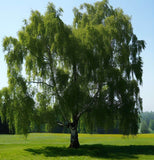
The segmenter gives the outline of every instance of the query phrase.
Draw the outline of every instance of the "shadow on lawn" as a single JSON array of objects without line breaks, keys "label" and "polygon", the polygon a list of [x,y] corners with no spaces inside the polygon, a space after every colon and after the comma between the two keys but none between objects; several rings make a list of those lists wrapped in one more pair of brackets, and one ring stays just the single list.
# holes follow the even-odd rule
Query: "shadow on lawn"
[{"label": "shadow on lawn", "polygon": [[32,148],[24,149],[29,152],[30,152],[35,155],[38,154],[42,154],[47,157],[55,157],[59,156],[63,157],[72,156],[88,156],[98,158],[105,158],[120,159],[124,159],[128,158],[137,159],[139,154],[144,155],[154,155],[154,146],[152,145],[138,145],[124,146],[106,145],[97,144],[95,145],[81,145],[79,149],[72,149],[64,147],[56,147],[50,146],[38,149],[34,149]]}]

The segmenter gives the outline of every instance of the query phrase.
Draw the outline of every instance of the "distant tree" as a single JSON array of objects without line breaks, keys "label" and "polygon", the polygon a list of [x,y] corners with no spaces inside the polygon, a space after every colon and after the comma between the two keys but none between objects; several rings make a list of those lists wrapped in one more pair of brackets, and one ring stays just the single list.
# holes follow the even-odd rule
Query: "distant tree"
[{"label": "distant tree", "polygon": [[145,120],[148,126],[150,125],[150,120],[154,120],[154,112],[143,112],[141,115],[141,122]]},{"label": "distant tree", "polygon": [[[124,134],[137,134],[138,128],[139,114],[142,108],[142,100],[139,93],[139,86],[142,82],[142,59],[140,55],[141,51],[145,48],[145,44],[143,40],[139,40],[133,32],[130,17],[124,14],[121,9],[114,9],[109,5],[107,0],[103,0],[92,5],[86,3],[81,5],[80,9],[74,8],[74,19],[73,26],[64,25],[60,17],[63,9],[56,10],[53,4],[49,3],[46,13],[42,15],[37,11],[32,11],[29,21],[25,21],[25,25],[18,33],[18,39],[11,37],[6,37],[3,42],[4,50],[6,54],[5,57],[8,67],[8,73],[9,85],[14,86],[9,94],[12,100],[16,99],[16,105],[9,105],[13,101],[8,101],[3,92],[1,98],[1,114],[6,116],[9,123],[21,123],[20,128],[27,132],[30,118],[33,110],[37,113],[36,120],[40,115],[43,120],[49,115],[50,125],[57,123],[61,126],[69,128],[71,133],[71,142],[70,147],[75,148],[79,148],[78,134],[77,127],[80,119],[90,129],[98,126],[102,126],[106,128],[114,124],[115,120],[119,120],[119,125]],[[17,80],[13,80],[23,75],[22,69],[25,69],[27,86],[25,84],[25,89],[22,89],[22,84]],[[11,114],[15,115],[20,118],[12,118]],[[3,112],[6,108],[12,112]],[[18,85],[21,91],[15,89]],[[18,111],[18,107],[22,108],[21,112]],[[32,94],[35,86],[35,94]],[[4,107],[5,102],[9,104]],[[33,101],[35,101],[35,109],[34,106]],[[13,110],[17,107],[17,110]]]},{"label": "distant tree", "polygon": [[149,128],[150,127],[153,131],[154,129],[154,120],[150,120]]},{"label": "distant tree", "polygon": [[147,121],[143,121],[141,124],[141,130],[140,128],[141,132],[142,133],[149,133],[149,128],[146,122]]}]

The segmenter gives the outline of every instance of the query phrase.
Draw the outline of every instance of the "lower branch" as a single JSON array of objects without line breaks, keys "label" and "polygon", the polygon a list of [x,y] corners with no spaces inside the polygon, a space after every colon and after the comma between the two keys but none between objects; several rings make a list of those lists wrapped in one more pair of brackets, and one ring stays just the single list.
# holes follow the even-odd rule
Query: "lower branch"
[{"label": "lower branch", "polygon": [[69,128],[69,124],[65,124],[61,122],[57,122],[58,125],[62,127],[66,127]]},{"label": "lower branch", "polygon": [[30,81],[29,83],[42,84],[49,86],[47,87],[53,87],[51,88],[55,87],[45,82],[39,81],[41,82],[37,81]]},{"label": "lower branch", "polygon": [[99,84],[99,87],[93,98],[89,104],[85,105],[81,111],[77,114],[77,118],[79,119],[82,114],[89,110],[93,109],[95,107],[93,107],[95,103],[96,105],[98,94],[100,93],[102,86],[102,84]]}]

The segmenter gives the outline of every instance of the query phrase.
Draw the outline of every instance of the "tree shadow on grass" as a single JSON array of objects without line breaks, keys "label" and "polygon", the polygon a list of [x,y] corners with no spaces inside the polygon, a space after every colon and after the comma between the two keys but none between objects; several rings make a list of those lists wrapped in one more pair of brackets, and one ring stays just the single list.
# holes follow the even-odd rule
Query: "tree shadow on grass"
[{"label": "tree shadow on grass", "polygon": [[72,149],[64,147],[60,147],[48,146],[43,148],[37,149],[30,148],[24,149],[29,152],[30,152],[35,155],[38,154],[42,154],[47,157],[60,157],[79,156],[89,156],[95,158],[103,158],[122,159],[137,159],[139,154],[142,155],[154,155],[154,146],[152,145],[137,145],[125,146],[107,145],[95,144],[97,145],[81,145],[79,149]]}]

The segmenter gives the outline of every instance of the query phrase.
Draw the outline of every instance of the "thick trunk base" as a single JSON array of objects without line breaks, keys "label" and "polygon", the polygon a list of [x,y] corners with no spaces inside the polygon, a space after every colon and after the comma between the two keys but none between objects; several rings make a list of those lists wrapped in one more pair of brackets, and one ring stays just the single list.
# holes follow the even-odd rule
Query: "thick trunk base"
[{"label": "thick trunk base", "polygon": [[79,148],[80,146],[79,141],[74,141],[76,142],[72,142],[69,147],[70,148]]},{"label": "thick trunk base", "polygon": [[77,128],[73,129],[71,129],[71,142],[69,148],[79,148],[80,145],[78,139],[78,135]]}]

